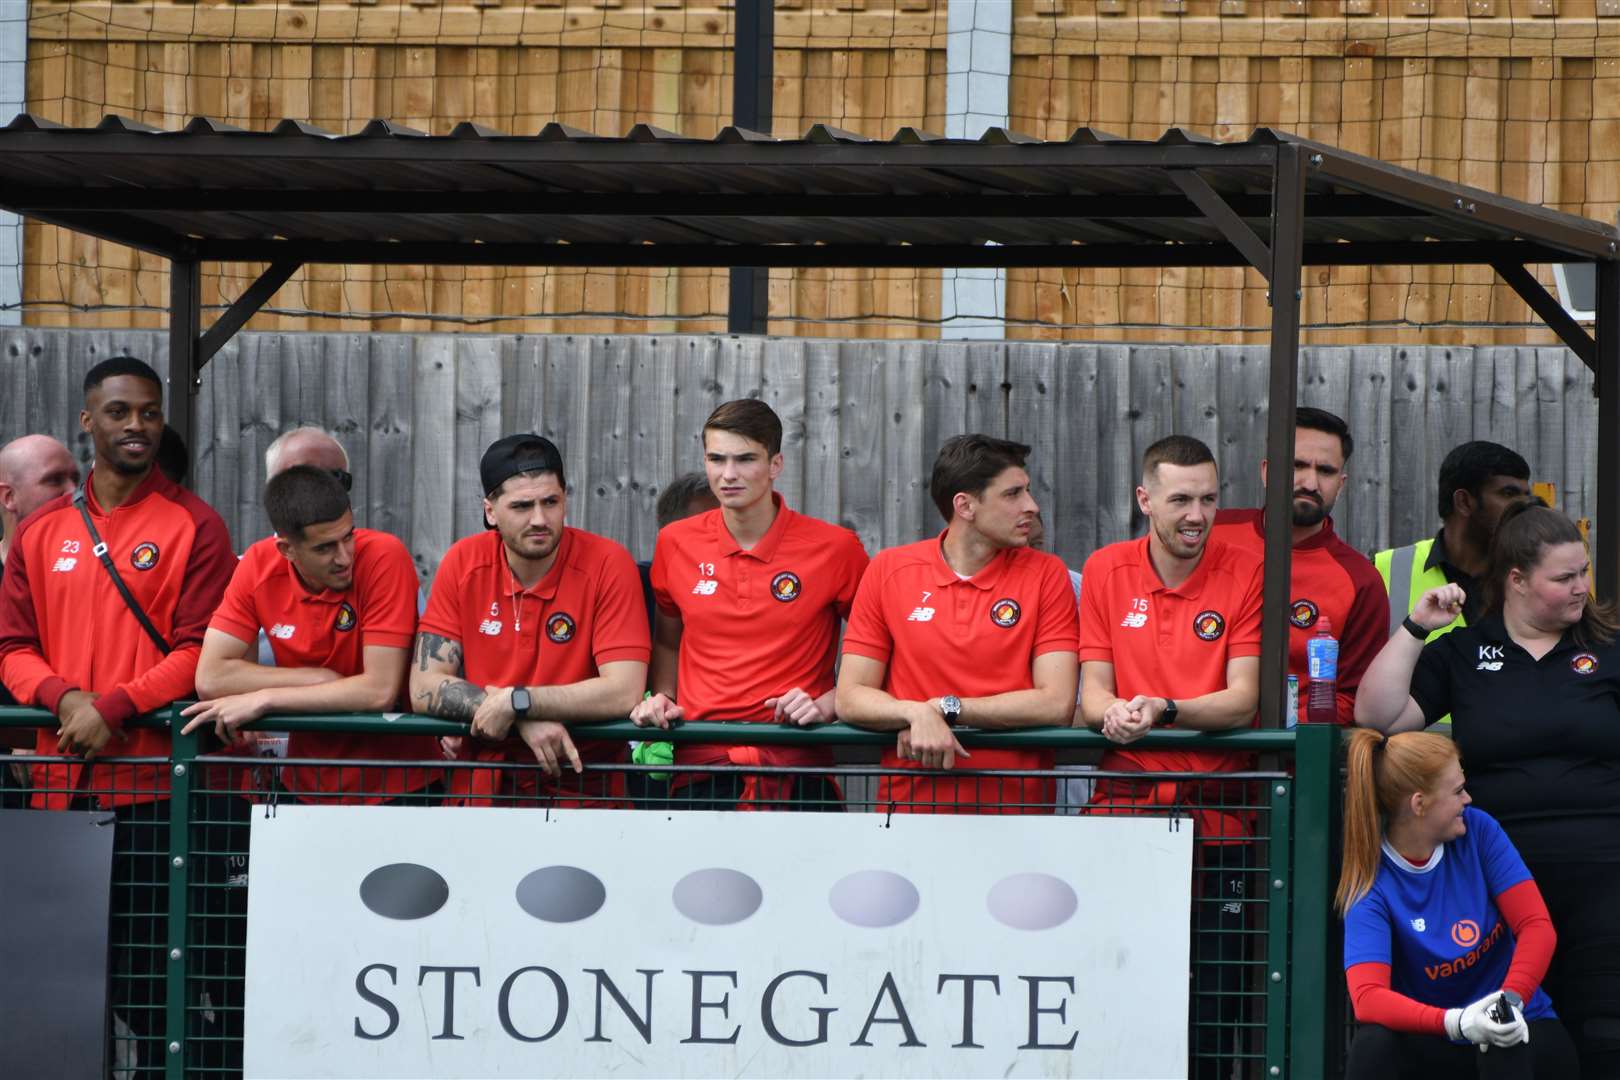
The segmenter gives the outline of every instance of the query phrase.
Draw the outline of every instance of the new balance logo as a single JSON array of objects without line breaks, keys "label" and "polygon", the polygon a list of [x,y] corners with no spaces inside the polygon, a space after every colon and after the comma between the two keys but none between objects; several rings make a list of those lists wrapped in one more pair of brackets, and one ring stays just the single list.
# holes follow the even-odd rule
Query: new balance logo
[{"label": "new balance logo", "polygon": [[72,572],[75,568],[77,563],[77,559],[73,557],[59,557],[55,561],[51,572],[58,573]]},{"label": "new balance logo", "polygon": [[1127,628],[1141,628],[1145,626],[1148,618],[1146,612],[1130,612],[1123,619],[1120,625]]},{"label": "new balance logo", "polygon": [[282,640],[289,640],[294,634],[297,628],[292,624],[284,624],[278,623],[271,627],[267,632],[270,637]]},{"label": "new balance logo", "polygon": [[1503,666],[1503,662],[1499,660],[1497,661],[1480,661],[1477,665],[1476,670],[1483,671],[1500,671]]},{"label": "new balance logo", "polygon": [[718,586],[717,580],[711,579],[700,579],[694,586],[692,593],[696,595],[710,596],[716,593]]},{"label": "new balance logo", "polygon": [[480,624],[478,628],[479,632],[487,636],[498,636],[501,632],[503,624],[500,620],[490,619],[485,619]]},{"label": "new balance logo", "polygon": [[935,614],[935,607],[919,606],[913,609],[907,617],[907,621],[924,622],[931,621]]},{"label": "new balance logo", "polygon": [[1421,933],[1426,931],[1426,922],[1424,917],[1418,917],[1410,920],[1411,925],[1414,931]]}]

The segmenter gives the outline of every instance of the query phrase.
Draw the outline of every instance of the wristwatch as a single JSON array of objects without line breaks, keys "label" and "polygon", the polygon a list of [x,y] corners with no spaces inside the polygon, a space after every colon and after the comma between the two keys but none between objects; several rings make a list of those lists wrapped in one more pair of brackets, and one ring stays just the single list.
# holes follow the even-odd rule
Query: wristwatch
[{"label": "wristwatch", "polygon": [[953,726],[958,723],[962,712],[962,703],[959,697],[953,694],[948,694],[940,697],[940,707],[947,724]]},{"label": "wristwatch", "polygon": [[531,696],[525,687],[519,686],[511,688],[511,703],[515,718],[521,720],[527,716],[532,704]]},{"label": "wristwatch", "polygon": [[1176,700],[1166,698],[1166,704],[1165,708],[1155,723],[1155,726],[1168,726],[1174,723],[1178,715],[1178,706]]}]

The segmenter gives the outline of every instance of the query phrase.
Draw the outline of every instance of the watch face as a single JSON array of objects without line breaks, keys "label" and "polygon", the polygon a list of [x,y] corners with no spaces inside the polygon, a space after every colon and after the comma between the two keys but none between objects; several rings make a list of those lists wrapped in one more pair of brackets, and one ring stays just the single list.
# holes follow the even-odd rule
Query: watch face
[{"label": "watch face", "polygon": [[941,706],[943,710],[948,716],[952,716],[960,714],[961,710],[961,701],[956,695],[946,695],[941,698]]},{"label": "watch face", "polygon": [[511,698],[513,711],[517,716],[521,717],[527,713],[531,704],[530,696],[526,689],[520,688],[514,688]]}]

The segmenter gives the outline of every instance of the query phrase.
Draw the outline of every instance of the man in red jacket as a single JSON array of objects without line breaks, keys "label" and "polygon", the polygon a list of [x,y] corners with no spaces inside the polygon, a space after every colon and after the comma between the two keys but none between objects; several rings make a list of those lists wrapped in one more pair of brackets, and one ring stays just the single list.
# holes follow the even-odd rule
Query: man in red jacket
[{"label": "man in red jacket", "polygon": [[[0,678],[20,702],[53,711],[59,726],[37,733],[37,753],[83,755],[87,764],[35,766],[35,806],[58,809],[93,800],[117,813],[113,880],[120,883],[122,916],[115,921],[114,1006],[137,1037],[141,1065],[162,1063],[164,952],[168,870],[168,769],[159,765],[98,765],[91,770],[87,760],[99,754],[165,758],[171,750],[166,730],[126,726],[129,719],[191,694],[203,633],[236,564],[221,518],[196,496],[170,482],[154,465],[164,424],[161,379],[144,361],[120,356],[95,365],[85,377],[81,427],[92,439],[96,459],[81,493],[52,500],[21,524],[9,550],[0,601]],[[152,625],[151,635],[123,598],[100,557],[104,553]]]},{"label": "man in red jacket", "polygon": [[[1336,686],[1336,723],[1352,726],[1355,692],[1367,667],[1388,639],[1389,607],[1385,585],[1371,561],[1336,534],[1331,513],[1347,478],[1346,466],[1355,444],[1344,420],[1322,409],[1301,406],[1297,411],[1293,469],[1291,595],[1288,671],[1300,678],[1298,721],[1305,721],[1309,685],[1306,645],[1324,619],[1340,644]],[[1264,512],[1260,509],[1219,510],[1211,536],[1259,559],[1264,559]],[[1268,463],[1262,461],[1261,479],[1264,486]]]}]

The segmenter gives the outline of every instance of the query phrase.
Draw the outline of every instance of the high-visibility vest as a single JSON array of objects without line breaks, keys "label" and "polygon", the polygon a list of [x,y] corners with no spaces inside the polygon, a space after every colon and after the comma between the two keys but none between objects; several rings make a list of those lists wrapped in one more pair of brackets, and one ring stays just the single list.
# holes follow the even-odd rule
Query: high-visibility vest
[{"label": "high-visibility vest", "polygon": [[[1401,625],[1421,596],[1430,589],[1447,584],[1447,579],[1439,566],[1427,567],[1434,541],[1432,537],[1405,547],[1380,551],[1374,555],[1374,565],[1384,582],[1389,598],[1389,632],[1391,636],[1398,632],[1405,633]],[[1465,616],[1460,612],[1450,624],[1429,633],[1426,641],[1430,642],[1466,624]],[[1451,718],[1449,713],[1425,729],[1450,736]]]},{"label": "high-visibility vest", "polygon": [[[1392,637],[1398,631],[1420,597],[1428,590],[1445,585],[1448,581],[1440,567],[1426,567],[1435,539],[1429,538],[1405,547],[1380,551],[1374,557],[1374,565],[1384,582],[1389,599],[1389,633]],[[1426,640],[1431,641],[1467,624],[1464,616],[1460,613],[1452,623],[1431,632]]]}]

